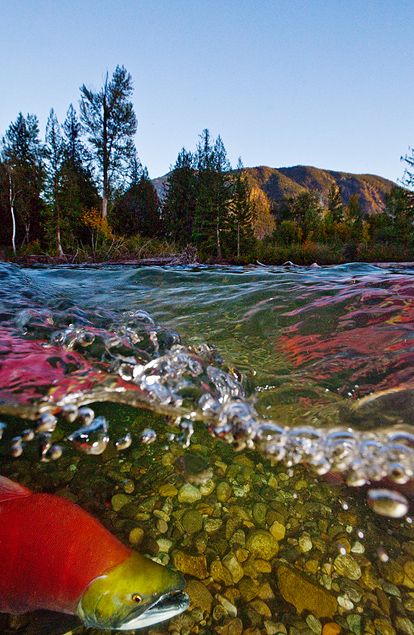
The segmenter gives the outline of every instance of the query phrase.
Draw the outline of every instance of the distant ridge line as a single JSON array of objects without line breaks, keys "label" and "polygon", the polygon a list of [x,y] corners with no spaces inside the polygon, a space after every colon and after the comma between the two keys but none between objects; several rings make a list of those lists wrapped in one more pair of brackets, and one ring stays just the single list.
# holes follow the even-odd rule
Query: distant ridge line
[{"label": "distant ridge line", "polygon": [[[273,168],[264,165],[253,167],[245,167],[244,169],[252,184],[265,192],[271,202],[277,203],[287,197],[294,196],[306,191],[318,192],[322,203],[326,204],[330,187],[335,184],[340,187],[344,204],[348,204],[350,197],[355,194],[359,196],[361,207],[364,213],[369,215],[380,213],[384,210],[387,196],[393,187],[398,186],[395,182],[374,174],[357,174],[349,172],[317,168],[312,166],[299,165],[288,167]],[[161,199],[165,198],[168,174],[152,180],[154,185]]]}]

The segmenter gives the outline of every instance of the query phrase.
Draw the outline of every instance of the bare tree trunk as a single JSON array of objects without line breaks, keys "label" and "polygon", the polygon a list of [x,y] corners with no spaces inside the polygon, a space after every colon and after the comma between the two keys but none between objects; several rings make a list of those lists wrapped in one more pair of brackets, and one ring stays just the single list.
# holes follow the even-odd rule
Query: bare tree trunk
[{"label": "bare tree trunk", "polygon": [[56,238],[58,255],[60,256],[64,256],[63,247],[62,249],[61,240],[61,235],[60,228],[59,224],[57,224],[56,231]]},{"label": "bare tree trunk", "polygon": [[217,245],[217,258],[220,259],[222,258],[221,244],[220,237],[220,229],[218,225],[218,223],[216,227]]},{"label": "bare tree trunk", "polygon": [[30,222],[26,223],[25,224],[25,237],[23,243],[29,244],[30,242]]},{"label": "bare tree trunk", "polygon": [[64,254],[61,242],[61,238],[60,217],[60,209],[58,203],[56,206],[56,214],[57,218],[56,227],[56,241],[57,251],[59,256],[64,256]]},{"label": "bare tree trunk", "polygon": [[102,215],[103,219],[107,218],[109,183],[108,173],[109,169],[109,162],[108,139],[108,117],[106,95],[107,91],[108,73],[106,77],[104,92],[103,111],[103,187],[102,210]]},{"label": "bare tree trunk", "polygon": [[16,226],[14,206],[15,196],[13,192],[11,172],[9,170],[9,193],[10,211],[12,219],[12,246],[14,255],[16,255],[16,246],[15,242],[16,234]]},{"label": "bare tree trunk", "polygon": [[108,198],[105,194],[102,199],[102,215],[103,219],[107,218],[108,199]]},{"label": "bare tree trunk", "polygon": [[58,256],[62,257],[64,254],[61,242],[61,223],[60,225],[61,217],[61,213],[60,206],[58,200],[58,184],[59,186],[57,172],[55,172],[53,183],[53,191],[54,207],[56,218],[56,245]]},{"label": "bare tree trunk", "polygon": [[240,223],[238,223],[237,226],[237,257],[240,258]]}]

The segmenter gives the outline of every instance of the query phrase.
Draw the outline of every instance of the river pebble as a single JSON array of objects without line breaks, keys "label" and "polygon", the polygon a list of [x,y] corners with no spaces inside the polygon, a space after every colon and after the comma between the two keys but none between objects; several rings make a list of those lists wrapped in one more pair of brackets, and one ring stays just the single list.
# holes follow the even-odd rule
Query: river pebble
[{"label": "river pebble", "polygon": [[203,518],[201,514],[196,510],[187,510],[184,514],[181,520],[184,529],[187,533],[192,534],[201,531],[203,524]]},{"label": "river pebble", "polygon": [[275,520],[271,525],[269,531],[278,542],[284,539],[286,531],[286,529],[284,525],[278,521]]},{"label": "river pebble", "polygon": [[270,560],[277,555],[279,548],[279,543],[269,531],[257,529],[259,530],[252,530],[248,535],[246,541],[246,547],[253,556],[258,556],[266,560]]},{"label": "river pebble", "polygon": [[280,593],[287,602],[294,605],[299,614],[304,610],[309,611],[319,618],[326,617],[331,618],[336,613],[337,607],[337,601],[335,597],[325,590],[304,577],[297,571],[284,565],[280,565],[277,570],[277,579]]},{"label": "river pebble", "polygon": [[123,507],[131,501],[131,499],[128,495],[120,493],[113,496],[112,497],[111,502],[113,510],[116,512],[120,511],[122,507]]},{"label": "river pebble", "polygon": [[362,574],[361,569],[357,562],[349,555],[343,555],[341,554],[335,558],[334,563],[334,567],[338,574],[352,580],[358,580]]},{"label": "river pebble", "polygon": [[185,591],[189,594],[191,603],[192,606],[201,608],[204,612],[209,614],[211,612],[213,601],[213,596],[205,585],[201,582],[197,580],[192,580],[190,579],[187,583]]},{"label": "river pebble", "polygon": [[319,635],[322,633],[322,624],[318,618],[311,614],[309,614],[306,619],[306,622],[309,627],[314,634]]},{"label": "river pebble", "polygon": [[178,550],[173,552],[173,564],[175,568],[185,574],[201,579],[206,578],[208,574],[206,559],[204,555],[197,556],[188,554],[182,551]]},{"label": "river pebble", "polygon": [[222,481],[217,484],[216,493],[216,494],[218,501],[225,503],[226,502],[231,498],[233,491],[232,493],[232,488],[230,484],[226,481]]},{"label": "river pebble", "polygon": [[230,553],[225,556],[223,560],[223,564],[229,571],[232,577],[234,583],[237,584],[241,580],[244,575],[244,571],[242,567],[233,553]]},{"label": "river pebble", "polygon": [[142,541],[144,536],[144,530],[140,527],[135,527],[130,531],[129,536],[129,540],[130,544],[134,546],[138,546]]},{"label": "river pebble", "polygon": [[177,488],[172,484],[166,483],[168,484],[164,484],[159,487],[159,492],[160,496],[165,497],[173,497],[177,496],[178,492]]},{"label": "river pebble", "polygon": [[178,492],[178,501],[181,503],[194,503],[198,501],[202,498],[202,495],[197,487],[189,483],[185,483]]}]

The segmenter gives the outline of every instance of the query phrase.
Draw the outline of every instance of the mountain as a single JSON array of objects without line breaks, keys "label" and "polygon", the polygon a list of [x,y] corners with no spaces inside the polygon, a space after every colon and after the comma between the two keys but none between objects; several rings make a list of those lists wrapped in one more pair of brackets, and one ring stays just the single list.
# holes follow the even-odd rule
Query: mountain
[{"label": "mountain", "polygon": [[[286,197],[295,196],[305,191],[315,191],[319,193],[322,202],[326,205],[329,190],[332,184],[336,183],[341,189],[343,201],[347,204],[351,195],[356,194],[360,197],[361,207],[366,214],[375,214],[380,212],[384,209],[386,196],[396,184],[392,181],[379,176],[366,174],[362,175],[321,169],[315,167],[297,165],[299,166],[275,168],[264,166],[244,168],[251,182],[265,192],[271,202],[278,202]],[[161,199],[165,196],[168,174],[152,181]]]}]

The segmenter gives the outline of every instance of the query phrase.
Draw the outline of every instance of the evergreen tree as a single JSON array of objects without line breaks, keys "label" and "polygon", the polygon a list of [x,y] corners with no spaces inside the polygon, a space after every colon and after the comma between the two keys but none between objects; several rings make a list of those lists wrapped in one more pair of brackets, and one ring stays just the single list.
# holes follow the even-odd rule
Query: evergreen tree
[{"label": "evergreen tree", "polygon": [[81,119],[88,136],[88,140],[94,153],[102,187],[102,217],[106,219],[108,211],[108,202],[122,172],[135,154],[133,138],[137,128],[137,121],[130,98],[133,91],[131,76],[123,66],[117,66],[110,81],[107,73],[103,87],[95,93],[84,85],[81,88],[81,99],[80,103]]},{"label": "evergreen tree", "polygon": [[56,249],[59,256],[63,255],[61,236],[61,211],[59,198],[61,170],[64,157],[64,144],[57,118],[52,107],[49,116],[46,128],[46,138],[45,155],[47,159],[46,172],[47,177],[46,182],[46,194],[48,205],[48,215],[47,227],[51,232],[55,234],[56,242]]},{"label": "evergreen tree", "polygon": [[314,192],[305,191],[293,199],[291,203],[290,218],[296,222],[300,226],[304,240],[313,238],[319,233],[322,216],[322,208],[318,194]]},{"label": "evergreen tree", "polygon": [[62,128],[63,134],[63,158],[59,173],[59,186],[58,199],[61,212],[61,223],[64,230],[63,241],[68,249],[73,249],[78,240],[82,242],[87,240],[89,236],[84,226],[80,221],[81,217],[87,210],[98,208],[100,203],[99,195],[93,180],[92,174],[88,165],[90,157],[81,140],[82,128],[74,108],[70,105]]},{"label": "evergreen tree", "polygon": [[352,194],[349,199],[347,207],[347,216],[355,222],[362,220],[362,214],[363,216],[360,200],[359,194]]},{"label": "evergreen tree", "polygon": [[343,219],[343,204],[340,187],[336,183],[332,183],[328,193],[328,207],[329,219],[333,222],[341,222]]},{"label": "evergreen tree", "polygon": [[64,161],[71,162],[74,166],[78,165],[87,166],[91,160],[90,156],[82,142],[82,126],[77,116],[76,111],[72,104],[69,105],[62,128],[64,139]]},{"label": "evergreen tree", "polygon": [[222,140],[219,135],[213,147],[209,132],[206,128],[202,134],[197,149],[197,192],[194,223],[193,228],[193,240],[206,252],[210,254],[215,250],[217,258],[222,258],[222,235],[228,229],[229,205],[231,197],[230,178],[230,166]]},{"label": "evergreen tree", "polygon": [[111,220],[115,229],[129,236],[137,234],[147,237],[154,237],[161,234],[161,226],[160,207],[157,193],[148,175],[148,171],[145,167],[138,182],[132,184],[121,198],[117,202],[111,215]]},{"label": "evergreen tree", "polygon": [[347,228],[348,228],[349,238],[356,243],[359,242],[362,234],[363,224],[363,215],[359,195],[356,193],[351,195],[347,204],[344,210],[344,221]]},{"label": "evergreen tree", "polygon": [[400,243],[407,244],[412,243],[414,238],[414,206],[409,191],[400,187],[394,186],[386,199],[385,214],[388,220],[389,229],[393,228],[393,236],[395,241]]},{"label": "evergreen tree", "polygon": [[36,238],[40,236],[40,224],[39,220],[42,203],[40,196],[44,180],[44,150],[39,138],[38,120],[35,115],[28,114],[26,118],[20,112],[15,122],[10,124],[2,141],[2,154],[8,177],[9,202],[12,230],[12,242],[14,253],[16,249],[16,236],[23,232],[23,243],[29,243],[32,237]]},{"label": "evergreen tree", "polygon": [[196,206],[196,196],[197,178],[194,165],[194,156],[183,148],[180,152],[173,168],[169,175],[167,185],[167,193],[163,205],[162,211],[164,227],[167,237],[171,238],[178,243],[184,246],[191,240]]},{"label": "evergreen tree", "polygon": [[243,165],[239,157],[236,173],[232,185],[232,197],[230,203],[230,210],[229,223],[231,230],[231,236],[235,236],[236,242],[236,254],[239,259],[241,255],[241,247],[245,248],[250,241],[251,244],[253,237],[253,207],[250,196],[250,187],[246,176],[243,172]]},{"label": "evergreen tree", "polygon": [[135,185],[139,183],[143,175],[144,169],[136,153],[135,152],[131,159],[128,168],[127,174],[127,178],[130,186]]},{"label": "evergreen tree", "polygon": [[406,167],[403,175],[402,184],[406,189],[406,202],[407,206],[412,214],[414,214],[414,149],[410,148],[410,153],[400,158],[405,162],[407,167]]}]

